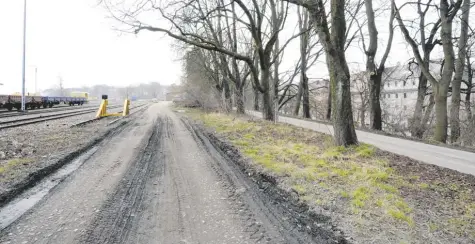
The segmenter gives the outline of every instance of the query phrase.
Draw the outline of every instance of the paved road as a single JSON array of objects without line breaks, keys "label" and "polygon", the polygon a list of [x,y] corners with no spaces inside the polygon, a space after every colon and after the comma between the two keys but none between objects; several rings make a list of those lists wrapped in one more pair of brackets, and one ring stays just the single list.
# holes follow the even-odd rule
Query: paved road
[{"label": "paved road", "polygon": [[300,233],[289,217],[285,218],[281,211],[277,211],[277,202],[267,198],[252,180],[233,163],[221,156],[200,132],[194,129],[184,120],[170,110],[167,104],[161,103],[150,106],[141,116],[132,121],[117,135],[109,139],[89,158],[84,161],[83,165],[63,181],[35,206],[15,222],[0,232],[0,243],[143,243],[178,244],[193,243],[222,244],[272,243],[281,244],[316,243],[330,243],[320,238],[312,238],[305,233]]},{"label": "paved road", "polygon": [[[363,131],[357,131],[357,134],[359,141],[371,144],[383,150],[391,152],[424,162],[459,171],[465,173],[475,175],[475,153],[467,152],[444,147],[436,146],[414,141],[380,135]],[[314,122],[281,116],[279,116],[279,122],[282,122],[328,134],[333,134],[333,127],[330,125],[322,124]],[[262,113],[248,110],[248,114],[262,119]]]}]

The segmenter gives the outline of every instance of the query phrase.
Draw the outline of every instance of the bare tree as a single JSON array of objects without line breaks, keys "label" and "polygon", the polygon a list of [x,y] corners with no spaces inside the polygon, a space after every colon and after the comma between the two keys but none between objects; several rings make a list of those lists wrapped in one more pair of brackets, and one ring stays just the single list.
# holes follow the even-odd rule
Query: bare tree
[{"label": "bare tree", "polygon": [[[431,55],[432,52],[437,45],[441,45],[441,40],[436,38],[441,25],[441,21],[440,17],[432,22],[428,23],[427,19],[427,14],[437,10],[437,6],[431,3],[434,0],[429,0],[426,2],[419,0],[416,2],[407,4],[416,4],[419,21],[410,20],[408,24],[416,23],[416,26],[408,26],[416,30],[414,37],[405,36],[406,39],[410,38],[422,49],[422,64],[419,64],[416,60],[415,62],[418,66],[418,73],[419,77],[418,88],[418,93],[410,128],[412,137],[422,138],[427,126],[427,122],[426,118],[429,118],[432,110],[433,105],[429,104],[427,109],[425,111],[425,115],[423,115],[424,107],[425,107],[424,102],[428,92],[428,79],[423,72],[421,66],[423,66],[429,70]],[[431,94],[430,101],[434,101],[433,94]],[[410,64],[409,66],[410,70],[412,67]]]},{"label": "bare tree", "polygon": [[[472,107],[471,100],[471,93],[473,89],[473,77],[474,71],[475,71],[473,67],[475,63],[471,61],[472,55],[472,51],[469,46],[468,48],[467,46],[466,59],[466,67],[467,77],[466,81],[464,81],[467,87],[467,91],[465,99],[465,108],[467,115],[467,119],[470,121],[472,118],[472,112],[471,105]],[[475,44],[472,41],[471,45]]]},{"label": "bare tree", "polygon": [[335,141],[337,145],[347,146],[357,144],[358,142],[354,126],[351,100],[350,83],[350,75],[348,65],[345,56],[346,31],[345,4],[345,0],[331,0],[331,15],[330,19],[331,25],[331,32],[328,24],[324,0],[305,1],[301,0],[286,0],[305,7],[309,12],[316,28],[320,41],[324,48],[328,62],[331,83],[333,124]]},{"label": "bare tree", "polygon": [[424,65],[424,61],[421,55],[416,42],[412,38],[400,14],[400,8],[397,7],[394,0],[392,0],[392,5],[395,9],[396,13],[396,19],[398,20],[399,26],[406,40],[411,47],[415,57],[424,75],[431,83],[433,88],[436,108],[436,123],[434,136],[434,140],[445,143],[447,139],[448,120],[447,117],[447,96],[455,66],[455,60],[454,49],[452,39],[453,35],[452,26],[453,20],[461,6],[463,0],[458,0],[450,3],[446,0],[440,0],[439,12],[441,19],[441,40],[444,52],[444,61],[443,70],[441,75],[441,79],[437,80],[430,72],[428,68]]},{"label": "bare tree", "polygon": [[463,4],[461,8],[462,13],[460,34],[458,42],[458,57],[455,62],[455,74],[454,78],[452,82],[452,97],[450,114],[451,136],[450,138],[452,143],[456,142],[460,136],[460,117],[461,87],[462,80],[465,68],[465,64],[467,49],[466,49],[468,37],[468,32],[470,7],[470,0],[463,0]]},{"label": "bare tree", "polygon": [[[187,44],[225,55],[244,62],[248,65],[253,78],[254,86],[263,96],[263,115],[266,120],[274,120],[274,115],[271,86],[272,51],[279,34],[285,23],[287,12],[287,8],[282,9],[277,7],[275,0],[264,1],[252,0],[250,4],[241,0],[236,0],[224,2],[217,0],[210,1],[198,0],[176,1],[168,2],[166,6],[157,6],[155,1],[144,0],[142,4],[134,4],[120,8],[126,1],[111,5],[111,0],[102,0],[109,8],[116,19],[130,27],[131,31],[137,33],[144,31],[160,32]],[[241,26],[249,30],[250,35],[259,59],[259,67],[255,66],[254,59],[247,53],[237,52],[227,45],[220,43],[210,31],[210,26],[217,27],[217,20],[225,11],[243,13],[243,17],[237,19]],[[139,17],[141,13],[150,11],[157,12],[163,19],[167,20],[172,27],[164,26],[155,26],[141,21]],[[229,10],[230,2],[235,3],[239,10]],[[218,57],[221,63],[223,58]],[[208,8],[202,6],[213,6]]]},{"label": "bare tree", "polygon": [[393,20],[394,22],[394,9],[391,7],[388,30],[389,30],[389,36],[384,53],[378,65],[375,59],[378,49],[378,31],[376,26],[375,15],[372,1],[364,1],[366,10],[368,32],[369,36],[369,43],[367,47],[362,33],[361,31],[363,48],[366,55],[366,70],[369,82],[369,93],[370,101],[369,99],[370,115],[370,128],[376,130],[382,130],[382,113],[380,101],[382,78],[385,68],[385,64],[391,50],[394,33]]},{"label": "bare tree", "polygon": [[295,67],[295,71],[293,75],[299,75],[300,80],[295,98],[296,99],[293,114],[298,117],[300,110],[301,105],[302,107],[302,114],[304,118],[311,118],[310,104],[310,100],[309,79],[307,73],[310,68],[316,63],[323,53],[323,48],[320,44],[317,36],[313,35],[311,29],[312,21],[309,16],[308,10],[302,9],[299,5],[297,9],[298,21],[298,27],[301,33],[300,40],[300,56],[298,62]]},{"label": "bare tree", "polygon": [[368,79],[367,81],[367,76],[365,72],[358,72],[353,74],[352,73],[352,78],[351,87],[354,87],[353,92],[357,97],[357,99],[353,99],[353,102],[359,112],[359,116],[360,126],[364,128],[366,125],[366,113],[371,100],[370,91],[370,87]]}]

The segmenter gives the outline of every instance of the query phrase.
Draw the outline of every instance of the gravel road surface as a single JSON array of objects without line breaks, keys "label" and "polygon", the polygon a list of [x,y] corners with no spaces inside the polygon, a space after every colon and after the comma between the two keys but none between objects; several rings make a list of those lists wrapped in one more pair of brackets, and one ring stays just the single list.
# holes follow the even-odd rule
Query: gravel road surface
[{"label": "gravel road surface", "polygon": [[[423,162],[459,171],[460,172],[468,174],[475,175],[475,153],[452,149],[409,140],[386,136],[357,130],[357,135],[359,140],[366,143],[371,144],[383,150],[408,157]],[[323,133],[329,134],[333,134],[333,127],[330,125],[317,123],[312,121],[301,120],[282,116],[279,116],[279,122],[287,123],[293,125],[309,129]],[[258,118],[262,118],[262,114],[260,112],[252,111],[247,111],[247,113]]]},{"label": "gravel road surface", "polygon": [[171,111],[167,102],[150,106],[141,117],[131,121],[117,135],[106,140],[92,156],[85,160],[82,166],[51,191],[47,196],[28,212],[0,233],[0,243],[201,243],[205,244],[262,243],[327,243],[296,231],[279,212],[267,207],[273,204],[230,162],[219,155],[217,151],[199,137],[188,123]]}]

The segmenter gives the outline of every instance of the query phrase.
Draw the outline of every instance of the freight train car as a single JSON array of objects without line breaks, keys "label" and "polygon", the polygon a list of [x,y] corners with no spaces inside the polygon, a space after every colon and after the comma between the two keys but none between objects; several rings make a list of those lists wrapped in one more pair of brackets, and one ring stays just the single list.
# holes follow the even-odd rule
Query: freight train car
[{"label": "freight train car", "polygon": [[[65,104],[69,104],[70,106],[77,105],[82,105],[87,103],[87,99],[79,97],[61,97],[39,96],[25,96],[25,109],[38,109],[42,107],[45,108],[49,107],[50,108],[61,103]],[[4,108],[10,111],[14,108],[21,110],[21,96],[15,95],[0,95],[0,108]]]}]

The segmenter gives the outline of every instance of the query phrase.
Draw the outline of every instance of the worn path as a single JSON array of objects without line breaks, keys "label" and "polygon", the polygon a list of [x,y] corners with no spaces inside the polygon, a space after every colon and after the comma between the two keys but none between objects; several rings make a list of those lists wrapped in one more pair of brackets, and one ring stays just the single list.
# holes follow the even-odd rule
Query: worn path
[{"label": "worn path", "polygon": [[142,117],[133,121],[117,136],[104,145],[75,172],[55,188],[39,203],[14,223],[2,231],[0,242],[5,243],[200,243],[207,244],[242,243],[326,243],[298,232],[278,211],[273,211],[272,202],[240,171],[214,149],[209,142],[171,111],[166,103],[152,105]]},{"label": "worn path", "polygon": [[[475,153],[457,150],[444,147],[436,146],[414,141],[391,137],[368,132],[356,130],[359,141],[371,144],[383,150],[409,157],[413,159],[451,169],[459,171],[463,173],[475,175]],[[323,133],[329,134],[333,134],[333,128],[331,125],[318,123],[313,121],[302,120],[283,116],[279,116],[279,122],[287,123],[293,125],[309,129]],[[262,115],[260,112],[252,111],[248,111],[248,114],[262,119]]]}]

